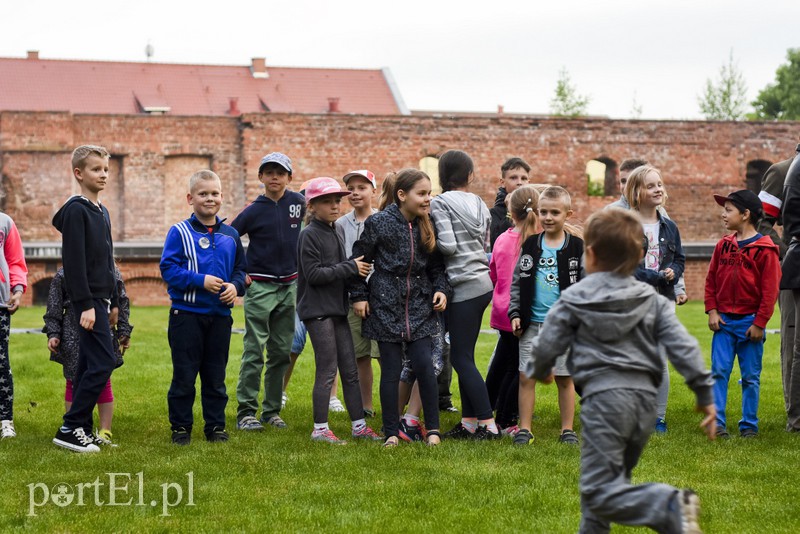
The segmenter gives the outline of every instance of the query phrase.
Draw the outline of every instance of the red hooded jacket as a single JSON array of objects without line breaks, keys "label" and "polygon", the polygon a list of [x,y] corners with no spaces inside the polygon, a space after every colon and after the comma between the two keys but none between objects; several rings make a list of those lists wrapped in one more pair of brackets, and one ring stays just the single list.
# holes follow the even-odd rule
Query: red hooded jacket
[{"label": "red hooded jacket", "polygon": [[773,314],[774,306],[778,296],[781,273],[778,248],[769,237],[764,236],[740,249],[734,233],[724,237],[716,245],[707,274],[705,288],[705,313],[715,309],[720,313],[745,314],[757,314],[753,324],[763,329]]}]

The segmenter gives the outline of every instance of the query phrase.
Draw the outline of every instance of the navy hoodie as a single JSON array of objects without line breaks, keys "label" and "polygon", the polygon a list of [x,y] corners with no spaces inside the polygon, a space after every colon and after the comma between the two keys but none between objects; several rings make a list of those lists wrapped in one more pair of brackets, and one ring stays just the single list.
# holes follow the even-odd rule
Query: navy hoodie
[{"label": "navy hoodie", "polygon": [[73,196],[58,210],[52,221],[55,228],[62,233],[62,258],[66,289],[72,303],[82,312],[93,308],[93,299],[111,299],[111,308],[118,307],[118,300],[109,213],[103,205],[97,206],[84,196]]}]

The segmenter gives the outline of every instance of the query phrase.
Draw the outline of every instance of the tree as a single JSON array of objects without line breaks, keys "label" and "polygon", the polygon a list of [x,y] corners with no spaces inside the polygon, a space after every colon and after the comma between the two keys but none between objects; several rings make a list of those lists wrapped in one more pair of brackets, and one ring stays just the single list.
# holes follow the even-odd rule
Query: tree
[{"label": "tree", "polygon": [[638,101],[637,94],[634,90],[633,96],[630,113],[632,119],[641,119],[643,111],[642,105]]},{"label": "tree", "polygon": [[740,120],[744,118],[747,104],[747,87],[743,76],[734,60],[732,49],[727,64],[720,68],[718,80],[714,83],[711,79],[707,79],[704,93],[698,97],[698,102],[701,112],[707,120]]},{"label": "tree", "polygon": [[779,66],[776,72],[776,83],[768,85],[760,91],[756,100],[751,103],[756,111],[747,118],[757,120],[800,120],[800,48],[788,49],[787,55],[788,63]]},{"label": "tree", "polygon": [[556,116],[567,117],[576,117],[586,115],[586,111],[590,100],[588,96],[577,94],[577,90],[572,84],[569,74],[565,68],[562,68],[559,75],[554,96],[550,103],[550,109],[552,114]]}]

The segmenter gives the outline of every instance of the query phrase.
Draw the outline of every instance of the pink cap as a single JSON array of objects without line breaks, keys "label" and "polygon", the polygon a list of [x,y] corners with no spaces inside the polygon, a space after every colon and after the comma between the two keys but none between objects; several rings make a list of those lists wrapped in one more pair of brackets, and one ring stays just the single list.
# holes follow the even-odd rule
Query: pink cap
[{"label": "pink cap", "polygon": [[354,177],[360,177],[365,179],[370,182],[373,187],[377,189],[377,185],[374,173],[368,170],[355,170],[357,171],[352,171],[346,174],[343,178],[344,183],[347,184],[350,179]]},{"label": "pink cap", "polygon": [[346,196],[351,194],[351,192],[342,189],[340,185],[335,179],[328,177],[319,177],[308,181],[305,191],[305,195],[306,201],[310,201],[316,198],[327,195],[331,195]]}]

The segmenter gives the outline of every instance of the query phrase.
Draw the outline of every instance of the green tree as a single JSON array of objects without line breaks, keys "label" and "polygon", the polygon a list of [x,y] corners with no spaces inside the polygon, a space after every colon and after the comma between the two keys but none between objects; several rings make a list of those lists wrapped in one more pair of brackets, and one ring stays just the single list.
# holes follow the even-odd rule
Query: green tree
[{"label": "green tree", "polygon": [[698,97],[698,103],[702,114],[708,120],[727,120],[736,121],[744,118],[747,104],[747,87],[743,76],[734,60],[733,52],[731,49],[728,62],[720,68],[718,78],[715,82],[707,78],[704,93]]},{"label": "green tree", "polygon": [[779,66],[776,72],[776,80],[774,84],[770,84],[760,91],[756,100],[752,102],[755,112],[747,117],[756,120],[800,120],[800,48],[788,49],[787,55],[788,63]]},{"label": "green tree", "polygon": [[559,74],[554,97],[551,99],[550,106],[551,113],[556,116],[565,117],[576,117],[585,115],[590,99],[587,95],[579,95],[576,88],[572,84],[569,74],[565,68],[562,68]]}]

